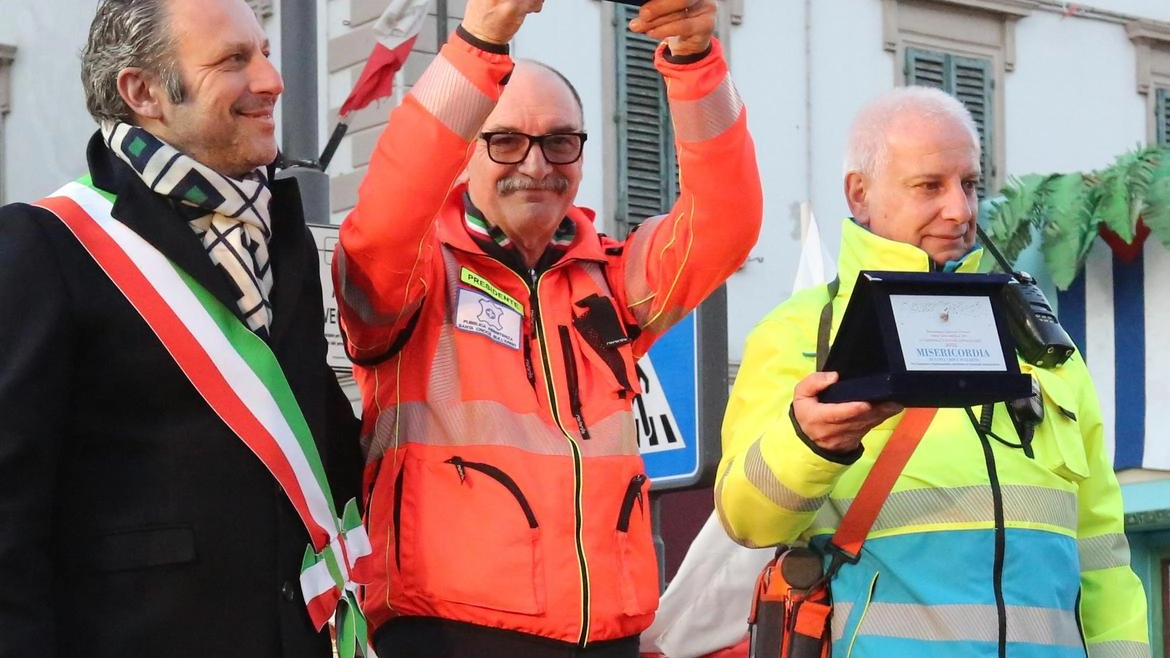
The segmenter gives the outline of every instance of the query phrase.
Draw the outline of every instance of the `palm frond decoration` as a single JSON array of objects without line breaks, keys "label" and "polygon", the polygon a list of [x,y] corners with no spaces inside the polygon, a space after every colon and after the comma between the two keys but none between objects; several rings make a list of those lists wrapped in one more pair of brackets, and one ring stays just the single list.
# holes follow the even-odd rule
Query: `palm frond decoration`
[{"label": "palm frond decoration", "polygon": [[1142,220],[1154,236],[1158,238],[1166,248],[1170,248],[1170,153],[1165,153],[1154,170],[1153,179],[1146,194],[1141,212]]},{"label": "palm frond decoration", "polygon": [[1092,216],[1090,203],[1091,189],[1085,176],[1078,172],[1050,176],[1045,182],[1042,202],[1034,210],[1034,224],[1041,228],[1043,257],[1050,274],[1058,287],[1065,288],[1075,279],[1091,246],[1096,233],[1096,224]]},{"label": "palm frond decoration", "polygon": [[1032,174],[1017,178],[1012,178],[1002,191],[1000,197],[989,200],[990,207],[987,214],[988,234],[1000,248],[1007,260],[1014,262],[1022,251],[1030,244],[1033,238],[1033,227],[1039,225],[1034,222],[1034,209],[1037,204],[1037,194],[1048,177],[1044,175]]},{"label": "palm frond decoration", "polygon": [[1170,249],[1170,147],[1152,146],[1119,155],[1111,166],[1095,171],[1028,175],[1012,178],[993,202],[987,217],[989,233],[1012,261],[1039,236],[1043,258],[1057,287],[1065,290],[1077,276],[1094,241],[1102,231],[1108,235],[1114,248],[1131,246],[1139,237],[1139,222]]}]

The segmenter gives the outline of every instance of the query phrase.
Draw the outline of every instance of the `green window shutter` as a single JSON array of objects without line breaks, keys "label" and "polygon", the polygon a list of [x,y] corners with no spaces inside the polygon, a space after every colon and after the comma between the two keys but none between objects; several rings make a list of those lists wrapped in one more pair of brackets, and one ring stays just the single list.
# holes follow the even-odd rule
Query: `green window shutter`
[{"label": "green window shutter", "polygon": [[643,35],[631,32],[624,27],[636,14],[637,8],[618,4],[615,11],[617,110],[615,114],[618,142],[618,192],[617,217],[620,229],[628,230],[647,218],[666,212],[678,194],[677,160],[664,83],[652,63],[657,42]]},{"label": "green window shutter", "polygon": [[1159,145],[1170,146],[1170,89],[1164,88],[1160,88],[1156,89],[1155,104],[1156,128],[1156,143]]},{"label": "green window shutter", "polygon": [[981,199],[994,191],[988,189],[989,182],[995,178],[993,97],[994,85],[991,59],[969,57],[940,52],[908,47],[906,53],[905,78],[908,85],[919,85],[939,88],[954,96],[964,104],[973,117],[980,136],[983,176],[979,184],[978,194]]}]

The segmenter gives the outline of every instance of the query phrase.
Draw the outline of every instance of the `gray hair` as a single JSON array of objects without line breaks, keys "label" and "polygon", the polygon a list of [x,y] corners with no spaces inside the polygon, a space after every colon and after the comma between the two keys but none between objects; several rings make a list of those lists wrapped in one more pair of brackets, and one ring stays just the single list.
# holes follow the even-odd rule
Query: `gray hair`
[{"label": "gray hair", "polygon": [[920,86],[906,86],[893,89],[867,104],[858,114],[851,127],[844,162],[844,176],[855,171],[867,176],[873,176],[884,167],[888,158],[886,132],[897,117],[907,115],[927,121],[950,119],[961,125],[971,136],[978,154],[980,147],[980,140],[977,127],[970,113],[959,100],[939,88]]},{"label": "gray hair", "polygon": [[136,67],[157,75],[162,82],[171,103],[181,103],[185,95],[183,82],[174,53],[174,39],[169,23],[168,0],[101,0],[91,25],[86,45],[81,55],[81,75],[88,111],[97,122],[119,121],[132,122],[134,114],[118,92],[117,77],[124,68]]}]

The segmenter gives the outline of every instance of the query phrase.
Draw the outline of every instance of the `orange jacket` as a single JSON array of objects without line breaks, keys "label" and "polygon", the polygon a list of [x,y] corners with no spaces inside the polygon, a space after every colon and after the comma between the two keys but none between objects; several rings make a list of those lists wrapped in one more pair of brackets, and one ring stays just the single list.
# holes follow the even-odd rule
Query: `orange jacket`
[{"label": "orange jacket", "polygon": [[453,184],[464,168],[481,125],[498,99],[513,61],[506,55],[485,52],[455,36],[394,112],[374,151],[356,206],[342,226],[334,267],[344,329],[363,396],[368,530],[375,549],[375,573],[363,599],[371,630],[398,617],[430,617],[528,633],[578,645],[635,635],[649,625],[658,602],[658,577],[645,496],[649,487],[638,452],[630,400],[639,391],[634,365],[661,333],[697,305],[744,261],[761,228],[762,194],[743,109],[718,46],[699,62],[677,66],[657,57],[657,66],[666,76],[679,142],[682,195],[670,214],[650,220],[623,243],[597,234],[590,210],[571,208],[577,234],[564,257],[529,280],[486,252],[464,226],[463,187]]}]

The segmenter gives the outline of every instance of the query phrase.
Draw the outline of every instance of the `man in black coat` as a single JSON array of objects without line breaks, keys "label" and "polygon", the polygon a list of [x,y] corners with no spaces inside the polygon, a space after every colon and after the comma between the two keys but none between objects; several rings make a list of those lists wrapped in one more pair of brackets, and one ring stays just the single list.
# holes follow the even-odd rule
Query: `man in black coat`
[{"label": "man in black coat", "polygon": [[[298,579],[310,535],[277,477],[205,399],[153,329],[63,220],[39,206],[14,204],[0,208],[0,658],[85,656],[89,658],[323,658],[331,654],[328,634],[312,627]],[[103,0],[98,9],[82,59],[88,110],[101,126],[88,147],[90,186],[115,197],[110,215],[203,289],[256,344],[270,349],[318,449],[338,507],[357,492],[360,463],[353,412],[326,363],[318,257],[303,218],[295,182],[271,178],[276,153],[272,109],[283,88],[260,25],[245,0]]]}]

